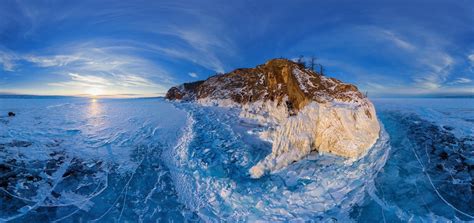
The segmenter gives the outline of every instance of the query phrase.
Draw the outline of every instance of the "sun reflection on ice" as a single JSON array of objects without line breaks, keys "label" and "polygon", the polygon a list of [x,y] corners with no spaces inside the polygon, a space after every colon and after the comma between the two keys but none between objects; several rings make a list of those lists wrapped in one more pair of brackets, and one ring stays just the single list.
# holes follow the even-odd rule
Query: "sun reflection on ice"
[{"label": "sun reflection on ice", "polygon": [[100,102],[99,102],[97,98],[91,98],[90,104],[88,108],[88,113],[90,117],[94,117],[98,116],[101,112],[102,111]]}]

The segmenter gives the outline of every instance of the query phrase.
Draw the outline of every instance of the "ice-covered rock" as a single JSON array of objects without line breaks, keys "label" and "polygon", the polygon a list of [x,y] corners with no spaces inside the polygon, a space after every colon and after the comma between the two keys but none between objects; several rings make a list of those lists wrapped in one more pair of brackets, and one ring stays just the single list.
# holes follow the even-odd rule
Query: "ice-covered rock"
[{"label": "ice-covered rock", "polygon": [[327,77],[308,69],[297,63],[284,59],[273,59],[262,65],[252,68],[238,69],[226,74],[213,76],[204,81],[188,83],[170,89],[166,95],[167,99],[174,100],[194,101],[204,105],[212,105],[241,108],[240,118],[255,120],[267,127],[266,131],[260,133],[260,138],[272,142],[272,153],[250,169],[251,176],[257,178],[269,171],[275,171],[303,158],[313,151],[321,153],[330,153],[356,160],[366,153],[378,139],[380,128],[372,103],[353,85],[343,83],[336,79]]}]

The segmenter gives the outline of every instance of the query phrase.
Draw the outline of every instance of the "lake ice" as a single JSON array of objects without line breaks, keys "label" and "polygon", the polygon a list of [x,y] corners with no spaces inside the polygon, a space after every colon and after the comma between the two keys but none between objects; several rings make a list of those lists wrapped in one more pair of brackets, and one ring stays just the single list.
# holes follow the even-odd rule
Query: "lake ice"
[{"label": "lake ice", "polygon": [[[247,171],[271,151],[271,144],[259,139],[256,133],[265,127],[240,121],[236,109],[199,106],[195,104],[173,103],[160,99],[130,99],[34,98],[0,98],[0,221],[24,222],[71,221],[125,222],[176,221],[251,221],[255,220],[272,221],[298,220],[371,222],[376,221],[474,221],[474,129],[474,99],[374,99],[378,116],[384,127],[378,141],[365,157],[353,163],[335,156],[314,154],[276,173],[252,180]],[[6,117],[9,110],[16,113],[16,117]]]}]

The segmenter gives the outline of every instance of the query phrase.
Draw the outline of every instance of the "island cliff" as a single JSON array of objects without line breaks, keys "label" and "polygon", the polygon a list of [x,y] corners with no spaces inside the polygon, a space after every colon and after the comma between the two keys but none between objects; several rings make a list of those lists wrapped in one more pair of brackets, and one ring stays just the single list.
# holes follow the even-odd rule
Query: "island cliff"
[{"label": "island cliff", "polygon": [[354,85],[343,83],[336,79],[327,77],[306,68],[301,64],[285,59],[274,59],[254,68],[238,69],[226,74],[213,76],[204,81],[183,84],[172,88],[166,94],[166,99],[173,100],[193,101],[205,105],[228,106],[241,108],[241,118],[254,120],[265,126],[269,127],[267,131],[261,133],[259,137],[272,143],[272,153],[251,168],[250,173],[252,177],[257,178],[261,176],[266,172],[276,171],[307,156],[310,152],[329,153],[353,159],[357,159],[366,153],[378,139],[380,128],[373,105]]}]

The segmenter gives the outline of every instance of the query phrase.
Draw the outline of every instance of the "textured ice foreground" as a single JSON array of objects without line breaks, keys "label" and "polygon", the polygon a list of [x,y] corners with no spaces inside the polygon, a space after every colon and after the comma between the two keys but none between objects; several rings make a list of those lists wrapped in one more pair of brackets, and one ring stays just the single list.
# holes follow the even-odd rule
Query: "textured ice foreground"
[{"label": "textured ice foreground", "polygon": [[186,123],[186,113],[176,109],[171,105],[160,100],[97,100],[68,98],[52,99],[0,99],[0,115],[13,110],[18,115],[13,118],[0,116],[0,221],[35,222],[60,221],[64,222],[79,221],[96,221],[100,222],[125,221],[135,222],[139,220],[146,222],[160,220],[173,219],[180,221],[193,218],[193,213],[187,214],[186,208],[179,202],[167,167],[162,163],[161,155],[163,151],[174,147],[181,136]]},{"label": "textured ice foreground", "polygon": [[[377,112],[385,128],[380,138],[366,156],[354,163],[335,156],[314,154],[279,171],[258,179],[251,179],[247,171],[271,152],[271,145],[261,140],[257,135],[267,127],[240,121],[238,110],[166,102],[160,99],[98,100],[64,98],[60,99],[0,99],[0,220],[40,222],[50,221],[69,222],[73,221],[124,222],[171,220],[177,221],[262,220],[266,221],[304,219],[328,221],[392,222],[403,221],[472,221],[474,201],[473,194],[474,156],[472,126],[474,119],[473,99],[375,100]],[[18,114],[13,118],[6,117],[8,110]]]}]

